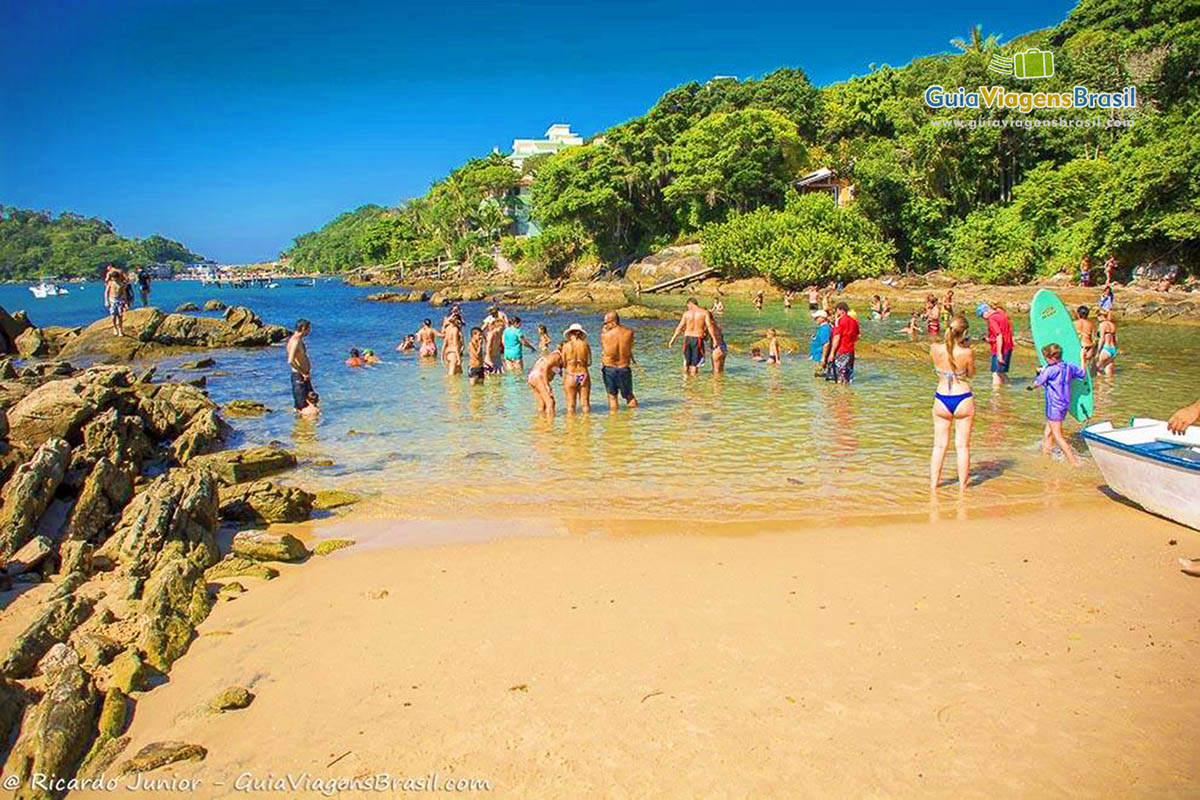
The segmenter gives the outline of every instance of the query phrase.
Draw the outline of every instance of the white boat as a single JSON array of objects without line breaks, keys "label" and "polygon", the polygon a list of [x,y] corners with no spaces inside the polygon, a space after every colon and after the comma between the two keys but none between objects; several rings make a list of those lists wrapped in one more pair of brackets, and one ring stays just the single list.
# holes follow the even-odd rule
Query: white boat
[{"label": "white boat", "polygon": [[38,284],[28,287],[35,298],[43,299],[47,297],[65,295],[69,293],[67,289],[60,287],[54,283],[48,283],[43,280]]},{"label": "white boat", "polygon": [[279,284],[273,281],[272,281],[265,284],[265,288],[270,289],[274,289],[279,288]]},{"label": "white boat", "polygon": [[1170,434],[1164,421],[1145,418],[1134,418],[1128,427],[1118,428],[1107,422],[1083,428],[1082,434],[1109,488],[1151,512],[1200,531],[1200,426],[1190,426],[1183,435]]}]

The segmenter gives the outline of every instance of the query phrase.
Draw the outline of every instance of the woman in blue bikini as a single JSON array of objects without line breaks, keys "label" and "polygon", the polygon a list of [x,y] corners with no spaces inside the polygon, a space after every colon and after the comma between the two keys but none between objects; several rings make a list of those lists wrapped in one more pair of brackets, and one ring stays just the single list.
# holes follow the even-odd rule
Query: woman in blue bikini
[{"label": "woman in blue bikini", "polygon": [[958,479],[960,492],[966,489],[969,473],[969,448],[975,405],[969,381],[975,374],[974,352],[966,343],[968,324],[965,317],[960,314],[952,318],[946,328],[944,341],[930,345],[930,354],[938,380],[932,407],[934,438],[930,464],[930,489],[934,492],[939,485],[943,464],[950,443],[952,427],[954,433]]}]

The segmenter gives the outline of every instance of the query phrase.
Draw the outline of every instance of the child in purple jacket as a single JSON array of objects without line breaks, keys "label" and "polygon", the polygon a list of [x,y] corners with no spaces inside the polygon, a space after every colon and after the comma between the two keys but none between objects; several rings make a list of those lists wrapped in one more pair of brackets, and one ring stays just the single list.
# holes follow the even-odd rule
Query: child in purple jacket
[{"label": "child in purple jacket", "polygon": [[1082,368],[1062,361],[1062,347],[1057,344],[1049,344],[1041,350],[1048,364],[1039,373],[1034,382],[1034,387],[1044,387],[1046,424],[1043,435],[1042,448],[1043,453],[1049,455],[1052,451],[1053,444],[1057,444],[1070,464],[1077,467],[1080,463],[1064,435],[1062,426],[1070,405],[1071,381],[1084,379],[1087,375]]}]

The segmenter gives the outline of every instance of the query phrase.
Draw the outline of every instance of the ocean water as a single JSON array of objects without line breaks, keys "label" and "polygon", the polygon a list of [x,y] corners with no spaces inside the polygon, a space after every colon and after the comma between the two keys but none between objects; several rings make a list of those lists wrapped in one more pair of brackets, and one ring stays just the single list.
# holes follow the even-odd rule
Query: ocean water
[{"label": "ocean water", "polygon": [[[931,504],[927,484],[934,375],[927,359],[864,354],[849,388],[814,379],[806,354],[788,355],[777,368],[753,362],[745,353],[769,325],[806,345],[813,324],[804,308],[757,311],[733,301],[721,321],[732,348],[725,376],[683,377],[678,349],[666,349],[673,321],[631,321],[637,337],[634,385],[641,408],[609,415],[599,373],[599,315],[554,309],[516,310],[531,341],[541,321],[557,336],[572,321],[584,324],[594,351],[592,415],[566,416],[560,379],[553,384],[560,405],[555,420],[540,418],[524,376],[508,375],[471,387],[464,377],[448,378],[440,363],[422,362],[393,348],[427,316],[438,326],[443,311],[420,304],[381,304],[365,300],[370,291],[329,280],[307,289],[285,282],[279,289],[217,289],[190,282],[156,283],[152,302],[165,309],[211,298],[252,307],[265,321],[291,326],[301,316],[314,322],[309,347],[324,413],[313,423],[293,415],[283,347],[215,352],[207,389],[218,404],[237,398],[261,401],[274,411],[261,419],[233,419],[236,445],[278,441],[295,450],[303,466],[287,479],[309,487],[343,488],[370,496],[384,513],[431,519],[549,517],[595,520],[756,522],[926,513]],[[986,514],[1084,499],[1111,502],[1098,490],[1103,481],[1089,458],[1079,470],[1040,454],[1042,393],[1025,390],[1034,372],[1032,356],[1016,359],[1013,385],[993,392],[984,348],[978,348],[972,486],[958,513]],[[1128,324],[1119,329],[1122,353],[1114,379],[1097,378],[1096,418],[1122,422],[1135,415],[1162,417],[1200,395],[1200,328]],[[37,300],[21,285],[0,285],[0,304],[10,312],[24,307],[38,325],[82,325],[101,317],[101,286],[94,282],[65,297]],[[904,319],[862,322],[864,340],[903,339]],[[374,348],[386,362],[370,369],[350,369],[342,364],[350,347]],[[953,450],[944,469],[942,498],[955,501]],[[487,303],[463,304],[468,324],[479,324]],[[175,366],[191,355],[161,361],[160,374],[189,375]],[[983,321],[972,319],[972,332],[982,337]],[[677,308],[681,297],[655,300]],[[1018,335],[1029,326],[1017,318]]]}]

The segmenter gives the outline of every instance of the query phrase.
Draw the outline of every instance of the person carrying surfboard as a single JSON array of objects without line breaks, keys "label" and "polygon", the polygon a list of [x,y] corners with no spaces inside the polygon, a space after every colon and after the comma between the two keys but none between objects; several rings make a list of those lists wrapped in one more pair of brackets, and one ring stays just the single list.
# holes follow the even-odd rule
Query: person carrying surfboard
[{"label": "person carrying surfboard", "polygon": [[1040,370],[1033,383],[1033,387],[1043,387],[1045,391],[1045,410],[1046,422],[1042,443],[1042,452],[1050,456],[1054,444],[1058,445],[1071,466],[1079,466],[1080,462],[1063,434],[1063,422],[1069,411],[1071,400],[1071,381],[1086,379],[1087,374],[1082,367],[1062,361],[1063,351],[1059,344],[1051,343],[1042,348],[1042,354],[1046,361],[1046,366]]}]

